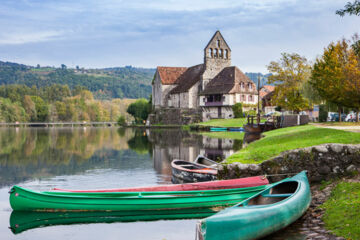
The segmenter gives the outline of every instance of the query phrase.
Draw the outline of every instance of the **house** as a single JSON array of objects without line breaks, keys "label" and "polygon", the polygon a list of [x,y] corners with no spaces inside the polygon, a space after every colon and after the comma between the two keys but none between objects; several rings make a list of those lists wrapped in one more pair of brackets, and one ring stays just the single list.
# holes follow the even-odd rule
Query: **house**
[{"label": "house", "polygon": [[232,118],[234,115],[231,107],[236,103],[257,104],[258,100],[256,85],[236,66],[231,66],[231,49],[219,31],[217,31],[210,40],[204,49],[204,63],[189,67],[157,67],[153,82],[152,95],[152,104],[155,110],[162,109],[162,114],[164,114],[164,109],[183,109],[194,110],[201,115],[202,122],[214,118]]},{"label": "house", "polygon": [[264,114],[266,114],[270,112],[274,112],[276,107],[272,103],[272,98],[274,94],[275,86],[268,85],[264,85],[260,90],[259,93],[262,105],[262,110]]}]

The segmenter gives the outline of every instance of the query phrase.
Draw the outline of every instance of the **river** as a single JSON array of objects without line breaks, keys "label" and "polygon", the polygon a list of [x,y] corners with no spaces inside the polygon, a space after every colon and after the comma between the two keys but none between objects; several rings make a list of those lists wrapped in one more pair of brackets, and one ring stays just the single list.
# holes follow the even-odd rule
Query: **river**
[{"label": "river", "polygon": [[[211,138],[178,130],[150,130],[107,128],[0,128],[0,239],[4,240],[11,239],[23,240],[28,239],[46,240],[55,239],[126,239],[175,240],[194,239],[196,220],[162,220],[150,222],[125,222],[85,224],[58,225],[34,228],[15,234],[8,228],[10,216],[12,211],[8,199],[8,192],[12,185],[17,185],[39,191],[48,190],[52,188],[91,189],[114,188],[171,184],[171,174],[170,163],[172,159],[176,158],[193,160],[199,153],[214,159],[223,159],[229,156],[241,147],[241,140]],[[304,239],[300,234],[286,233],[287,238],[283,235],[267,238],[270,239]]]}]

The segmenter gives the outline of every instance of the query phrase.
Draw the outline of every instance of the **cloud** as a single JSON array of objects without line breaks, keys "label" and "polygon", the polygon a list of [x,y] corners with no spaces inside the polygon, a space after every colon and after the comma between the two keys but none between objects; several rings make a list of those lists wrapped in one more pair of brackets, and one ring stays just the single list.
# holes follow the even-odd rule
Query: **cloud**
[{"label": "cloud", "polygon": [[14,45],[23,44],[34,43],[50,41],[54,40],[58,40],[59,38],[60,37],[64,35],[64,32],[58,31],[41,31],[43,32],[38,32],[18,33],[2,33],[0,36],[0,45]]}]

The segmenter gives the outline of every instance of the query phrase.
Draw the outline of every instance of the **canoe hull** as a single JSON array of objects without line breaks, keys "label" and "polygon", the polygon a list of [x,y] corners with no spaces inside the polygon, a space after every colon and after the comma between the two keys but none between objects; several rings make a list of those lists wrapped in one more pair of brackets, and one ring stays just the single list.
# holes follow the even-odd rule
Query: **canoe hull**
[{"label": "canoe hull", "polygon": [[185,183],[198,182],[212,181],[217,179],[217,169],[213,167],[187,161],[174,159],[171,163],[172,175],[173,177],[178,179]]},{"label": "canoe hull", "polygon": [[299,182],[300,187],[296,190],[298,191],[290,197],[276,203],[263,206],[259,205],[246,207],[242,206],[239,207],[235,206],[224,210],[206,219],[200,221],[198,225],[198,233],[199,239],[208,240],[222,239],[233,240],[240,240],[257,239],[268,235],[284,228],[302,216],[310,205],[311,197],[310,188],[305,173],[301,173],[291,179]]},{"label": "canoe hull", "polygon": [[20,211],[114,211],[170,210],[181,209],[190,209],[216,207],[231,206],[242,200],[243,200],[264,189],[268,185],[255,187],[234,189],[199,191],[158,192],[120,193],[82,193],[60,192],[36,192],[15,186],[10,190],[10,204],[13,210]]},{"label": "canoe hull", "polygon": [[126,188],[114,189],[89,190],[73,190],[56,188],[52,189],[55,191],[80,193],[83,192],[90,192],[88,193],[96,192],[100,193],[102,192],[106,193],[107,192],[144,192],[175,191],[185,191],[208,190],[230,189],[260,186],[269,184],[268,179],[262,176],[256,176],[254,177],[240,178],[236,179],[201,182],[182,184],[160,185],[156,186],[144,187]]}]

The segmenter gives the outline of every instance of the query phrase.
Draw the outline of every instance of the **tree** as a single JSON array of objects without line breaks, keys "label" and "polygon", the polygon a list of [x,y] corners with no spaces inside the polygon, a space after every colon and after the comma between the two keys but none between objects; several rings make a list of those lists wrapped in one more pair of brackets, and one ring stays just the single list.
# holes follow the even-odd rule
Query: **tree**
[{"label": "tree", "polygon": [[122,126],[126,125],[126,121],[124,116],[120,115],[117,121],[118,125]]},{"label": "tree", "polygon": [[44,122],[47,118],[49,113],[48,106],[41,97],[37,96],[31,96],[31,100],[35,103],[36,115],[36,121]]},{"label": "tree", "polygon": [[149,104],[148,100],[144,99],[138,99],[138,100],[128,106],[127,111],[130,114],[134,117],[136,122],[138,123],[142,123],[142,121],[146,120],[150,111],[151,107],[151,103]]},{"label": "tree", "polygon": [[237,103],[233,105],[232,108],[234,115],[235,118],[242,118],[243,116],[243,114],[242,103]]},{"label": "tree", "polygon": [[311,74],[311,67],[306,58],[301,56],[297,54],[282,53],[280,61],[272,61],[267,67],[272,74],[268,79],[268,83],[273,83],[276,85],[274,95],[272,100],[276,105],[286,109],[298,112],[309,108],[309,101],[304,96],[302,90],[304,84],[308,81]]},{"label": "tree", "polygon": [[[312,70],[311,83],[323,99],[338,106],[339,116],[341,115],[341,110],[343,106],[359,109],[360,105],[360,63],[359,58],[347,40],[343,39],[335,43],[331,43],[324,51],[323,55],[317,59]],[[341,117],[339,117],[339,121],[341,121]]]},{"label": "tree", "polygon": [[345,16],[345,14],[360,16],[360,2],[359,0],[355,0],[353,3],[349,2],[347,2],[344,8],[336,11],[336,14],[340,15],[341,17]]},{"label": "tree", "polygon": [[24,109],[28,117],[29,121],[36,121],[37,116],[36,111],[35,103],[32,101],[31,96],[27,95],[24,96],[23,105]]}]

